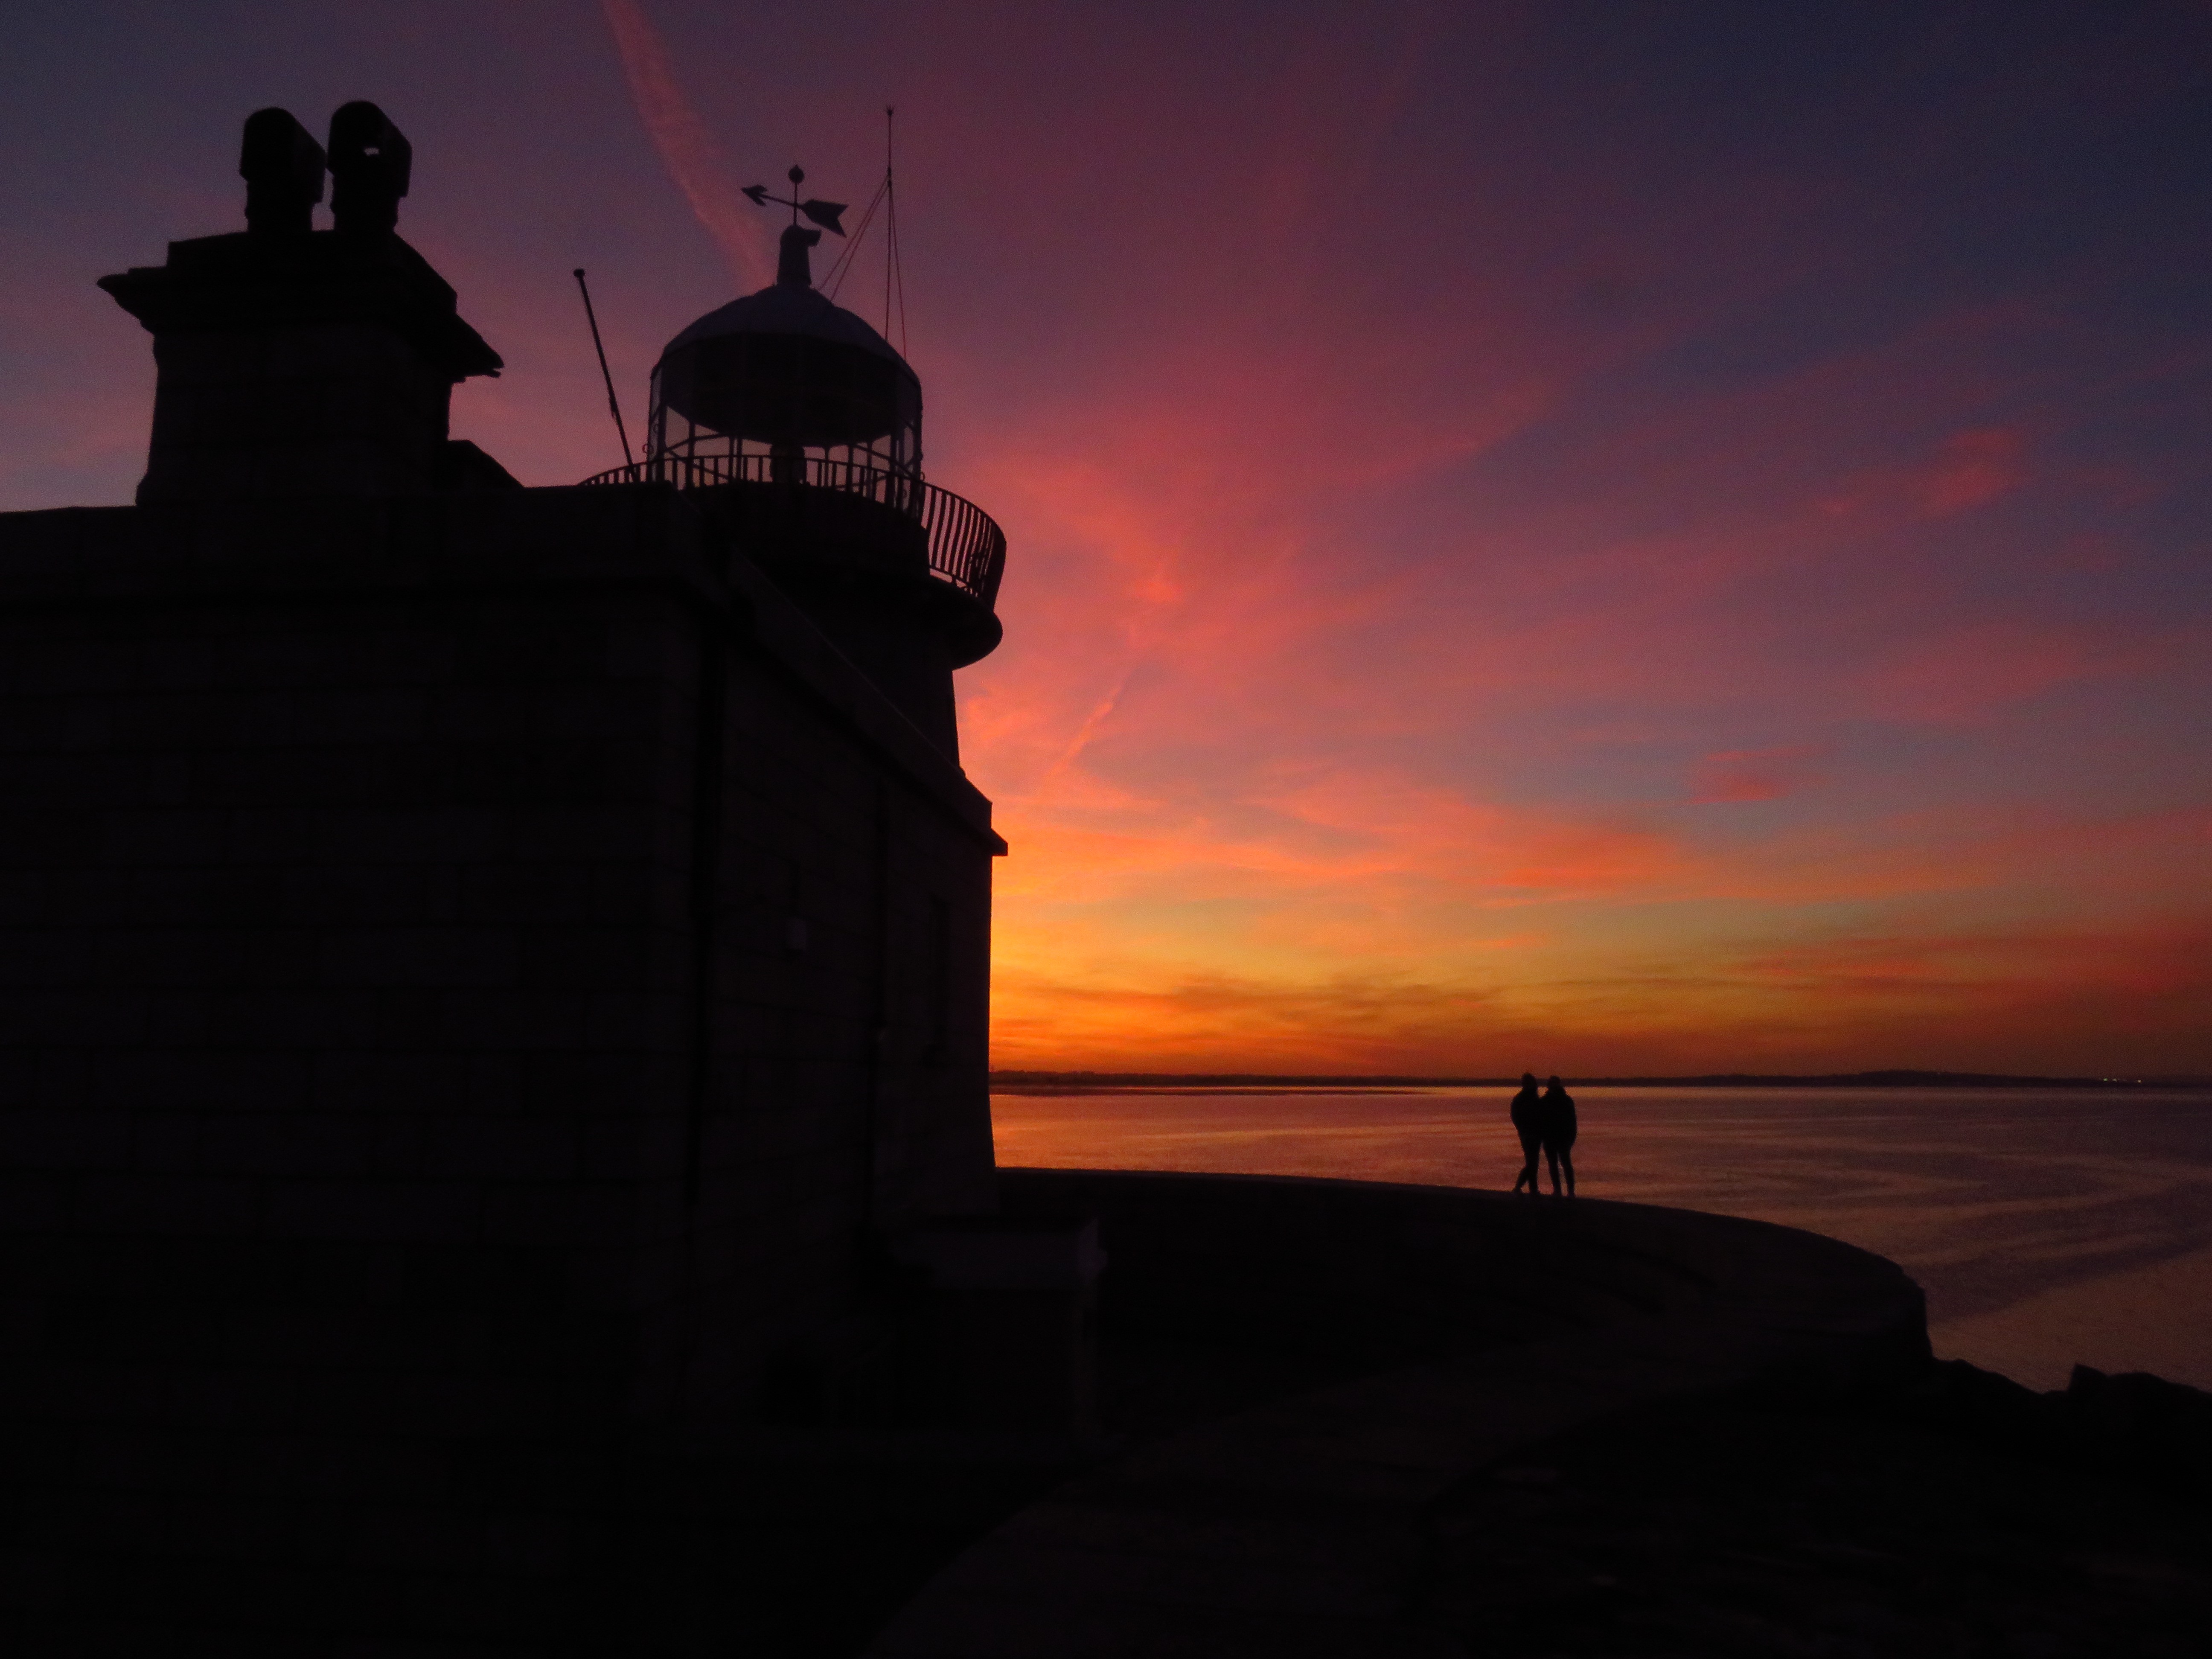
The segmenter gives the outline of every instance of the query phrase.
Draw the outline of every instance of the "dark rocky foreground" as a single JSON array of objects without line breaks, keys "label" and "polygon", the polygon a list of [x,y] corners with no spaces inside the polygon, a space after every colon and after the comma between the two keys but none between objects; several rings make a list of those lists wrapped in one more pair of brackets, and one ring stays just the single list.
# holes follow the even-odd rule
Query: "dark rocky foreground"
[{"label": "dark rocky foreground", "polygon": [[2036,1395],[1991,1374],[1929,1358],[1919,1291],[1893,1264],[1816,1236],[1730,1218],[1630,1206],[1347,1183],[1025,1170],[1004,1188],[1008,1204],[1077,1207],[1098,1214],[1111,1259],[1102,1307],[1109,1407],[1124,1436],[951,1558],[873,1638],[873,1659],[1111,1659],[1587,1654],[2209,1654],[2212,1399],[2152,1380],[2081,1374],[2065,1395]]},{"label": "dark rocky foreground", "polygon": [[[2033,1396],[1990,1375],[1946,1365],[1917,1386],[1857,1401],[1692,1400],[1644,1407],[1525,1449],[1435,1507],[1433,1577],[1409,1620],[1435,1632],[1438,1651],[1502,1655],[1990,1656],[1992,1659],[2062,1659],[2062,1656],[2199,1656],[2212,1650],[2212,1490],[2186,1468],[2179,1444],[2094,1403],[2118,1379],[2078,1379],[2071,1395]],[[2212,1399],[2143,1382],[2128,1389],[2212,1431]]]},{"label": "dark rocky foreground", "polygon": [[2212,1398],[2149,1378],[2078,1373],[2071,1390],[2047,1396],[1927,1352],[1918,1291],[1894,1266],[1829,1240],[1753,1222],[1585,1200],[1569,1206],[1481,1193],[1267,1179],[1010,1170],[1001,1192],[1009,1211],[1096,1213],[1111,1256],[1100,1307],[1103,1440],[1091,1444],[828,1426],[672,1457],[633,1499],[641,1550],[632,1602],[664,1618],[639,1651],[915,1659],[1319,1659],[1500,1655],[2053,1656],[2212,1654]]},{"label": "dark rocky foreground", "polygon": [[[2079,1375],[2069,1394],[2040,1395],[1955,1361],[1849,1395],[1787,1387],[1664,1400],[1527,1442],[1438,1493],[1403,1529],[1378,1509],[1370,1530],[1328,1541],[1281,1530],[1278,1598],[1232,1546],[1253,1524],[1214,1511],[1210,1541],[1231,1557],[1210,1589],[1256,1588],[1239,1620],[1216,1617],[1202,1632],[1150,1582],[1109,1617],[1082,1607],[1081,1583],[1030,1588],[1075,1615],[1057,1630],[982,1616],[922,1651],[968,1655],[1243,1652],[1238,1626],[1262,1626],[1270,1653],[1505,1656],[1753,1656],[1791,1659],[2051,1659],[2107,1655],[2172,1659],[2212,1654],[2212,1482],[2204,1477],[2212,1397],[2148,1379]],[[996,1461],[916,1447],[897,1460],[855,1455],[832,1470],[794,1444],[772,1522],[702,1527],[720,1480],[653,1497],[675,1528],[659,1538],[647,1579],[717,1585],[712,1626],[751,1656],[854,1656],[928,1582],[1025,1509],[1101,1470],[1010,1446]],[[1269,1599],[1295,1603],[1402,1549],[1394,1605],[1347,1643],[1341,1613],[1276,1619]],[[1160,1409],[1161,1367],[1151,1365],[1126,1403],[1147,1414]],[[1130,1547],[1161,1523],[1123,1510]],[[755,1492],[769,1464],[755,1459],[743,1473]]]}]

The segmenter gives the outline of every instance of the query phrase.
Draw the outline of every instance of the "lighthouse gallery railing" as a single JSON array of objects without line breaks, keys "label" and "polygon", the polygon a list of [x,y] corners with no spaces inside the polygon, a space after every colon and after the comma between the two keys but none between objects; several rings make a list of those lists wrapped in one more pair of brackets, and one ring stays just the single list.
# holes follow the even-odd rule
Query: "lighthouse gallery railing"
[{"label": "lighthouse gallery railing", "polygon": [[910,477],[823,456],[671,453],[607,471],[582,481],[587,486],[665,482],[685,490],[739,483],[801,484],[871,499],[921,523],[927,534],[929,570],[991,608],[1002,577],[1006,548],[1005,534],[990,516],[963,497]]}]

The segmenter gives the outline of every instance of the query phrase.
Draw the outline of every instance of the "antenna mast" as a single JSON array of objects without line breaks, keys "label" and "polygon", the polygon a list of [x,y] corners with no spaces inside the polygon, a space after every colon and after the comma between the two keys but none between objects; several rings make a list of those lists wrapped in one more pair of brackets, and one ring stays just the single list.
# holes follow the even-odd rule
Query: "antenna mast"
[{"label": "antenna mast", "polygon": [[606,388],[610,410],[617,428],[627,466],[635,466],[635,462],[604,349],[586,279],[585,268],[578,267],[572,272],[581,291],[590,328]]},{"label": "antenna mast", "polygon": [[886,106],[886,170],[884,185],[885,204],[889,213],[885,276],[885,321],[884,333],[886,341],[890,337],[893,289],[896,283],[900,327],[900,346],[902,356],[907,355],[907,332],[901,261],[898,244],[893,167],[895,139],[894,107]]},{"label": "antenna mast", "polygon": [[[884,178],[847,244],[823,282],[823,289],[833,301],[853,270],[858,251],[880,211],[888,209],[883,337],[890,342],[895,301],[901,355],[907,353],[907,324],[903,293],[902,258],[897,241],[895,195],[895,108],[886,106],[886,166]],[[782,202],[785,198],[765,197],[764,187],[752,186],[744,192],[757,202],[771,201]]]}]

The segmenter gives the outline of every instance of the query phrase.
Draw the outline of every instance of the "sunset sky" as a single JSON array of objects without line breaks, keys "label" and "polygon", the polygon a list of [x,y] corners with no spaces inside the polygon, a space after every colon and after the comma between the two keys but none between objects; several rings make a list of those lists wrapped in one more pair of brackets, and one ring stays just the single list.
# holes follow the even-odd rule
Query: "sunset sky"
[{"label": "sunset sky", "polygon": [[[126,501],[143,465],[153,372],[148,337],[92,281],[241,220],[238,125],[273,102],[320,131],[343,100],[377,100],[416,146],[400,230],[447,276],[508,371],[457,393],[454,424],[531,484],[566,483],[620,460],[569,270],[586,264],[633,434],[659,346],[695,317],[769,278],[775,223],[737,193],[799,161],[817,193],[864,205],[883,172],[883,106],[896,103],[908,354],[926,386],[928,475],[994,514],[1010,537],[1003,647],[959,678],[965,763],[1013,849],[998,868],[994,1059],[1001,1066],[1579,1074],[1916,1066],[2099,1073],[2212,1073],[2212,5],[1798,4],[748,6],[663,0],[347,4],[12,1],[0,99],[0,510]],[[883,245],[872,237],[840,299],[882,325]]]}]

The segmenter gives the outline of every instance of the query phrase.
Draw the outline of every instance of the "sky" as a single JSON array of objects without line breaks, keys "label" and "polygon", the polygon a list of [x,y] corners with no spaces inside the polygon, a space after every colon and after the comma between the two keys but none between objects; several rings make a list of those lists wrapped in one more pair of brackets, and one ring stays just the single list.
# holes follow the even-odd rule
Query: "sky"
[{"label": "sky", "polygon": [[[1000,649],[958,677],[964,764],[1010,843],[995,893],[993,1059],[1001,1067],[1576,1075],[1917,1067],[2106,1075],[2212,1073],[2212,6],[1910,3],[737,5],[691,0],[10,3],[0,112],[0,510],[127,501],[143,465],[153,370],[147,337],[92,281],[241,222],[238,124],[277,103],[319,131],[346,99],[380,102],[416,149],[400,229],[446,276],[508,368],[456,392],[453,424],[530,484],[568,483],[620,460],[569,270],[586,265],[632,433],[659,347],[695,317],[768,280],[775,225],[738,194],[802,162],[811,191],[864,205],[884,172],[884,106],[896,105],[905,343],[925,387],[928,476],[993,514],[1010,538]],[[838,297],[884,325],[881,237]]]}]

